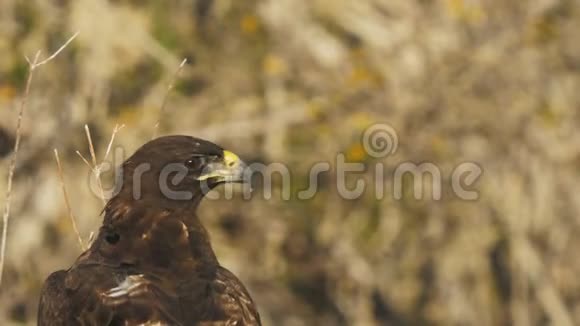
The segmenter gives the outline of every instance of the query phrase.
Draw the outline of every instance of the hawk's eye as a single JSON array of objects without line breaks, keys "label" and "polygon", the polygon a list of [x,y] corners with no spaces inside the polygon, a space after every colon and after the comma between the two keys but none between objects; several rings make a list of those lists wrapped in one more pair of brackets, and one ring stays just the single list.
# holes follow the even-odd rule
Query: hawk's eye
[{"label": "hawk's eye", "polygon": [[207,158],[204,156],[194,156],[185,161],[185,166],[188,168],[192,170],[199,170],[205,166]]}]

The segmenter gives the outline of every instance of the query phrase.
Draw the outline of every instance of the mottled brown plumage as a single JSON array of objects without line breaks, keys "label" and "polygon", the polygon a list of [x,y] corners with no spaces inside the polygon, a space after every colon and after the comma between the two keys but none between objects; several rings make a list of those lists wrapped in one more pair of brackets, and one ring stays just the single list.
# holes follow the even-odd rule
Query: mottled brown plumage
[{"label": "mottled brown plumage", "polygon": [[[167,136],[148,142],[121,166],[123,183],[118,194],[107,203],[104,212],[104,220],[95,241],[68,270],[55,272],[48,277],[41,294],[38,318],[38,325],[260,325],[260,319],[254,303],[242,283],[231,272],[220,266],[212,249],[208,235],[194,212],[206,191],[221,183],[240,181],[243,166],[236,156],[207,141],[185,136]],[[168,191],[190,191],[190,196],[163,191],[165,185],[164,178],[168,179]],[[164,168],[171,165],[177,167],[174,174],[164,175]],[[184,178],[177,183],[173,178],[178,171],[183,172]],[[144,169],[145,164],[150,164],[150,169]],[[148,171],[141,174],[141,168]]]}]

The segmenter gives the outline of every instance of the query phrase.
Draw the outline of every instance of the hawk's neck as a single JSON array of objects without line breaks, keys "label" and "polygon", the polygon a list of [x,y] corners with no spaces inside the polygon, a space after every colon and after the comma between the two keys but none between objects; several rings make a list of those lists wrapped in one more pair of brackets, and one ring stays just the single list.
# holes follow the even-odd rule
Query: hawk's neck
[{"label": "hawk's neck", "polygon": [[149,268],[161,270],[181,271],[185,273],[191,273],[192,269],[201,272],[214,270],[218,265],[207,231],[195,213],[197,205],[158,205],[153,201],[145,199],[139,200],[127,199],[117,195],[109,201],[105,207],[103,224],[95,241],[89,250],[105,261],[115,264],[142,266]]}]

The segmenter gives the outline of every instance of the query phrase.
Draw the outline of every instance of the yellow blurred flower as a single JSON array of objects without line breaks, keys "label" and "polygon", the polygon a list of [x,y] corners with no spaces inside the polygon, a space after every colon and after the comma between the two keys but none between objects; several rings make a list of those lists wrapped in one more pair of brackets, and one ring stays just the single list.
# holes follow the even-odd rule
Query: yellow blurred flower
[{"label": "yellow blurred flower", "polygon": [[349,119],[352,123],[355,128],[359,130],[362,130],[368,127],[372,124],[373,124],[373,120],[369,113],[365,112],[357,112],[349,117]]},{"label": "yellow blurred flower", "polygon": [[434,152],[438,155],[446,155],[448,152],[449,147],[447,142],[445,138],[438,136],[433,136],[431,139],[431,147]]},{"label": "yellow blurred flower", "polygon": [[249,14],[250,15],[246,15],[241,19],[240,24],[240,26],[243,32],[247,34],[254,34],[258,31],[259,27],[259,23],[258,19],[255,15]]},{"label": "yellow blurred flower", "polygon": [[367,157],[367,154],[363,145],[359,142],[357,142],[349,147],[346,153],[346,160],[349,162],[360,162],[364,161]]},{"label": "yellow blurred flower", "polygon": [[285,60],[279,56],[272,54],[268,54],[265,58],[263,62],[263,69],[266,74],[273,76],[279,76],[285,74],[288,70],[288,66]]},{"label": "yellow blurred flower", "polygon": [[15,97],[17,93],[15,88],[13,86],[9,85],[4,85],[0,86],[0,100],[7,101],[11,100]]},{"label": "yellow blurred flower", "polygon": [[485,22],[486,18],[486,13],[478,2],[473,0],[447,0],[447,8],[451,15],[460,20],[465,21],[469,23],[478,24]]},{"label": "yellow blurred flower", "polygon": [[354,67],[353,68],[348,76],[347,81],[347,85],[350,87],[374,87],[382,85],[382,79],[378,73],[370,69],[368,66],[362,64]]},{"label": "yellow blurred flower", "polygon": [[129,126],[134,125],[140,122],[142,117],[145,112],[154,112],[154,114],[159,114],[159,108],[148,108],[142,109],[138,107],[128,106],[120,109],[120,113],[117,117],[115,122],[119,124],[123,124]]},{"label": "yellow blurred flower", "polygon": [[557,39],[560,33],[558,24],[555,20],[544,17],[540,19],[536,20],[528,26],[526,33],[526,40],[533,44],[544,44]]},{"label": "yellow blurred flower", "polygon": [[331,133],[333,129],[332,127],[325,123],[318,126],[318,133],[322,135],[327,135],[331,134]]}]

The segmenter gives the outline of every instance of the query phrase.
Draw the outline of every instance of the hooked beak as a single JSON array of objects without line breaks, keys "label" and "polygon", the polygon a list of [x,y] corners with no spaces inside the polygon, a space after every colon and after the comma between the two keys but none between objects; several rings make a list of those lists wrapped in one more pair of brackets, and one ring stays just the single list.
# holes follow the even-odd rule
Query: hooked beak
[{"label": "hooked beak", "polygon": [[217,183],[243,183],[246,181],[245,174],[248,168],[248,167],[237,155],[229,151],[223,150],[223,160],[210,163],[205,167],[200,175],[197,179],[199,181],[208,181],[210,180]]}]

